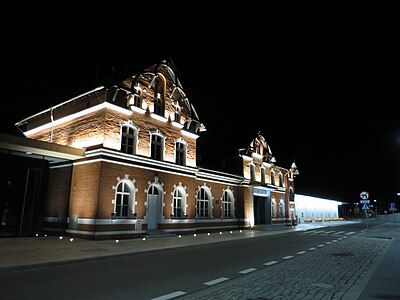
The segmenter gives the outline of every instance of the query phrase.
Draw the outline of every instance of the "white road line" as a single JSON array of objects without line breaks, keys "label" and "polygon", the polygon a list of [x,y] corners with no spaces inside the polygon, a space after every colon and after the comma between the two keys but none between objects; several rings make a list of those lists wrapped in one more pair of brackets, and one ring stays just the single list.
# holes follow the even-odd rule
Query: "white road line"
[{"label": "white road line", "polygon": [[337,242],[339,240],[332,240],[332,242]]},{"label": "white road line", "polygon": [[326,241],[328,242],[324,242],[329,245],[330,244],[332,243],[330,242]]},{"label": "white road line", "polygon": [[307,252],[305,251],[301,251],[296,253],[298,254],[302,255],[300,254],[305,254]]},{"label": "white road line", "polygon": [[319,245],[317,246],[319,247],[324,247],[326,245],[321,244]]},{"label": "white road line", "polygon": [[165,300],[172,299],[176,297],[181,296],[187,293],[184,292],[182,291],[177,291],[175,292],[161,296],[156,298],[152,298],[151,300]]},{"label": "white road line", "polygon": [[264,265],[269,266],[273,265],[279,262],[277,261],[269,261],[271,262],[264,263]]},{"label": "white road line", "polygon": [[346,235],[350,235],[356,233],[354,232],[350,232],[346,233]]},{"label": "white road line", "polygon": [[258,270],[255,268],[250,268],[243,270],[238,273],[245,274]]},{"label": "white road line", "polygon": [[327,231],[324,233],[328,234],[333,233],[336,231]]},{"label": "white road line", "polygon": [[343,234],[346,232],[344,231],[339,231],[334,234],[337,235]]},{"label": "white road line", "polygon": [[214,285],[221,282],[228,280],[230,279],[225,277],[221,277],[204,283],[202,283],[209,286]]},{"label": "white road line", "polygon": [[295,256],[286,256],[281,258],[283,259],[287,260],[285,259],[290,259],[294,257]]},{"label": "white road line", "polygon": [[313,250],[316,250],[317,248],[312,247],[312,248],[307,249],[311,251]]}]

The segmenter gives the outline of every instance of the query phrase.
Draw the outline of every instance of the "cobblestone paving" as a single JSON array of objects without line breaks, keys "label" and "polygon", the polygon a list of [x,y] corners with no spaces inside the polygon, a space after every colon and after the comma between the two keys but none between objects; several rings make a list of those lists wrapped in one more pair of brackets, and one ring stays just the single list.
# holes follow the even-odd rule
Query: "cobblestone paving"
[{"label": "cobblestone paving", "polygon": [[274,265],[267,266],[253,273],[236,278],[195,293],[185,295],[178,299],[203,300],[220,299],[273,300],[295,300],[299,299],[306,300],[325,300],[332,299],[355,300],[367,282],[377,264],[388,248],[391,240],[379,238],[352,236],[352,237],[338,241],[296,257],[286,261],[282,261]]}]

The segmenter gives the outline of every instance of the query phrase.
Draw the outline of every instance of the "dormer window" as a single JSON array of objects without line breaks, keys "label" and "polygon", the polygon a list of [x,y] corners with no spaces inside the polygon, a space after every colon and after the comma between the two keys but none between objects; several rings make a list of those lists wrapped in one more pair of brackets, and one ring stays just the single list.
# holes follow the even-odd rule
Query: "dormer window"
[{"label": "dormer window", "polygon": [[142,90],[139,84],[134,88],[132,103],[130,104],[141,108],[142,102]]},{"label": "dormer window", "polygon": [[164,117],[164,92],[163,83],[160,77],[156,77],[154,83],[154,113],[163,117]]},{"label": "dormer window", "polygon": [[174,103],[174,121],[178,123],[180,123],[181,115],[181,109],[178,103],[176,103],[178,102]]}]

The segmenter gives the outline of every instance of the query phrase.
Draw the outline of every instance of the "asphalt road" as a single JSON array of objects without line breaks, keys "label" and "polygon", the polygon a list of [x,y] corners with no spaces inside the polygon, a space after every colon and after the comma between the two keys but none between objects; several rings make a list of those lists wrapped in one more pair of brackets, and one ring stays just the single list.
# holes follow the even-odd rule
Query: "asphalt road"
[{"label": "asphalt road", "polygon": [[47,267],[30,270],[23,270],[0,274],[1,299],[94,299],[150,299],[160,297],[166,299],[176,291],[185,291],[186,295],[209,287],[225,280],[243,276],[266,267],[268,263],[284,259],[296,259],[293,254],[311,249],[316,252],[321,247],[334,238],[352,235],[360,232],[365,229],[365,224],[351,224],[342,226],[311,230],[306,232],[299,231],[219,243],[133,254],[129,256],[103,259],[98,261],[85,262]]}]

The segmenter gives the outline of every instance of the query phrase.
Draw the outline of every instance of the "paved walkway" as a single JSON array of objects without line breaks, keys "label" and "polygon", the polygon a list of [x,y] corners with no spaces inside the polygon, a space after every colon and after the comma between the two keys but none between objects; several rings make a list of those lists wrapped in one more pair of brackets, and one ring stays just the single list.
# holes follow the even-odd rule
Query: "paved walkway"
[{"label": "paved walkway", "polygon": [[[327,226],[322,223],[320,224],[303,224],[293,228],[289,226],[273,225],[267,225],[256,230],[237,230],[218,232],[196,234],[198,235],[189,234],[180,236],[176,235],[170,235],[131,239],[117,240],[90,240],[78,238],[71,238],[67,236],[46,236],[14,238],[0,238],[0,271],[8,271],[17,269],[28,268],[85,260],[97,260],[108,256],[127,255],[138,252],[147,251],[156,251],[169,248],[189,246],[195,246],[201,244],[219,242],[237,239],[250,238],[258,236],[276,234],[291,231],[306,230]],[[335,222],[334,225],[340,225],[344,222]]]},{"label": "paved walkway", "polygon": [[[357,298],[378,266],[384,259],[386,253],[392,245],[393,238],[400,239],[400,226],[396,226],[391,223],[384,223],[376,228],[371,228],[363,233],[345,238],[336,238],[318,249],[305,249],[304,253],[293,253],[293,258],[275,262],[247,275],[231,280],[226,281],[196,293],[181,297],[181,299],[245,299],[249,300],[274,299],[347,299],[352,300]],[[340,221],[328,224],[302,224],[293,228],[289,226],[266,226],[260,230],[237,230],[190,235],[157,237],[150,237],[143,239],[93,241],[75,238],[52,236],[43,236],[23,238],[0,238],[0,272],[5,272],[79,261],[96,260],[108,256],[128,255],[133,253],[145,251],[157,251],[169,248],[180,247],[192,247],[200,244],[221,242],[236,239],[251,238],[264,235],[279,234],[284,232],[308,230],[323,227],[347,224],[351,221]],[[397,298],[384,298],[387,299],[400,299],[400,292],[394,291]],[[399,271],[392,271],[397,273],[393,276],[399,276]]]}]

